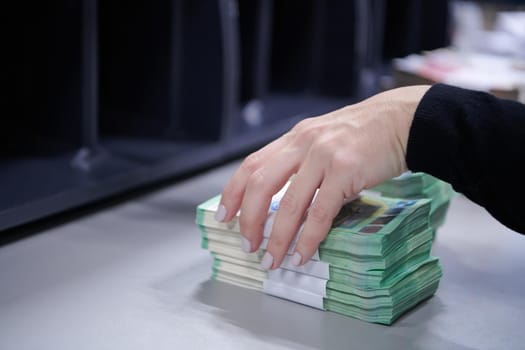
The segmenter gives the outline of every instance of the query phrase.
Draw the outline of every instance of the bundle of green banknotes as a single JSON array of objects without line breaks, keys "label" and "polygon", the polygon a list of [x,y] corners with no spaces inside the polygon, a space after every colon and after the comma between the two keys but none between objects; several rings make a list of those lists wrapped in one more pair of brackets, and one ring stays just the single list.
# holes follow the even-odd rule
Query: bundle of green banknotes
[{"label": "bundle of green banknotes", "polygon": [[444,222],[451,198],[455,193],[452,188],[451,185],[428,174],[420,172],[416,173],[406,172],[400,176],[384,182],[372,189],[378,192],[383,196],[395,198],[427,198],[431,199],[430,220],[430,225],[433,229],[435,234],[436,230]]},{"label": "bundle of green banknotes", "polygon": [[[435,230],[444,219],[448,205],[443,209],[444,204],[434,205],[435,197],[423,198],[437,192],[416,193],[412,188],[427,189],[440,182],[436,178],[428,179],[417,173],[404,176],[413,178],[412,182],[400,179],[400,187],[394,190],[395,184],[382,184],[372,192],[367,191],[354,200],[345,204],[333,222],[332,228],[314,256],[302,266],[294,266],[291,261],[297,237],[293,241],[280,269],[265,271],[260,265],[271,231],[271,227],[286,187],[273,197],[264,229],[264,238],[258,252],[246,253],[241,249],[241,236],[237,217],[228,223],[217,222],[214,217],[221,196],[216,196],[197,206],[196,221],[202,235],[202,247],[210,251],[213,258],[212,279],[265,292],[265,293],[321,309],[335,312],[374,323],[391,324],[406,311],[434,294],[437,289],[442,273],[438,258],[430,255]],[[432,222],[432,209],[441,210],[436,221]],[[394,193],[400,197],[388,197],[384,192]]]}]

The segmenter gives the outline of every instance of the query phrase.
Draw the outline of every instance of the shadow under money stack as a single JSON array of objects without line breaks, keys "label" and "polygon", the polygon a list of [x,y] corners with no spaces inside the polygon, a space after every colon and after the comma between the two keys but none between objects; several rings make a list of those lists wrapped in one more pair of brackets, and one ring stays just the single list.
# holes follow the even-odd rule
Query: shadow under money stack
[{"label": "shadow under money stack", "polygon": [[430,256],[433,233],[428,221],[431,204],[429,199],[408,200],[364,195],[349,203],[345,204],[334,221],[332,228],[312,259],[300,267],[293,266],[290,262],[297,238],[294,240],[280,268],[268,271],[262,269],[260,265],[283,190],[272,198],[265,226],[263,243],[257,252],[245,253],[241,248],[241,238],[237,216],[229,223],[219,223],[213,218],[220,199],[217,195],[197,207],[196,222],[202,232],[202,247],[210,251],[213,257],[212,278],[239,286],[259,290],[269,294],[324,310],[328,310],[374,323],[390,324],[406,311],[425,299],[433,295],[437,289],[442,272],[437,258]]},{"label": "shadow under money stack", "polygon": [[451,198],[455,193],[450,184],[440,180],[428,174],[420,172],[413,173],[409,171],[399,176],[384,182],[371,189],[380,193],[380,195],[385,197],[414,199],[419,198],[431,198],[430,219],[430,225],[436,234],[437,230],[444,222]]}]

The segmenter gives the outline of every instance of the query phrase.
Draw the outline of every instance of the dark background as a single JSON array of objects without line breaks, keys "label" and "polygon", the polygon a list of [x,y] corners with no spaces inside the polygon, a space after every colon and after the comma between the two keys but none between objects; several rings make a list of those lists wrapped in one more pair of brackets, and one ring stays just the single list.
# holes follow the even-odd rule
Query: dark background
[{"label": "dark background", "polygon": [[391,58],[445,46],[449,43],[448,2],[436,0],[340,1],[303,0],[269,1],[232,0],[84,1],[59,0],[51,2],[30,1],[7,4],[2,32],[4,64],[1,69],[6,93],[1,95],[0,210],[0,231],[161,181],[172,180],[246,154],[284,132],[300,119],[325,112],[362,99],[380,90],[379,77],[388,75]]}]

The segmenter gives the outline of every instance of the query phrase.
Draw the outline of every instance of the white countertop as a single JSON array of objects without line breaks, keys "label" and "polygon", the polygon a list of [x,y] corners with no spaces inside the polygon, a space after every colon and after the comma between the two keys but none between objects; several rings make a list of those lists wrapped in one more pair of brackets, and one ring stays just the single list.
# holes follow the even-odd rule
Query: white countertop
[{"label": "white countertop", "polygon": [[447,349],[524,349],[525,342],[525,237],[506,229],[481,208],[459,195],[452,201],[445,224],[438,232],[432,253],[440,258],[444,274],[436,295],[418,306],[389,327],[372,324],[328,312],[324,312],[255,292],[209,280],[211,259],[208,252],[200,249],[200,234],[194,223],[195,205],[220,192],[236,163],[111,207],[42,230],[24,239],[0,247],[0,349],[200,349]]}]

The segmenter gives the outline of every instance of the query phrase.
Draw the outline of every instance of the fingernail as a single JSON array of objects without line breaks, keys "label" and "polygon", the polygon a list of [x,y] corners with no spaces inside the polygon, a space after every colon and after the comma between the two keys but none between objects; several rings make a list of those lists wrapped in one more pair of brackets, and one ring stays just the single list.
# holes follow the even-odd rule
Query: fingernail
[{"label": "fingernail", "polygon": [[218,207],[216,212],[215,213],[215,220],[219,222],[221,222],[225,219],[226,215],[226,209],[224,205],[220,204]]},{"label": "fingernail", "polygon": [[244,237],[242,237],[242,250],[246,253],[250,253],[251,251],[251,244],[249,240],[248,240]]},{"label": "fingernail", "polygon": [[291,264],[294,266],[298,266],[300,265],[302,260],[302,256],[297,252],[295,252],[292,257],[291,260]]},{"label": "fingernail", "polygon": [[266,252],[265,253],[261,262],[261,267],[266,270],[270,269],[273,263],[274,258],[273,257],[270,253]]}]

